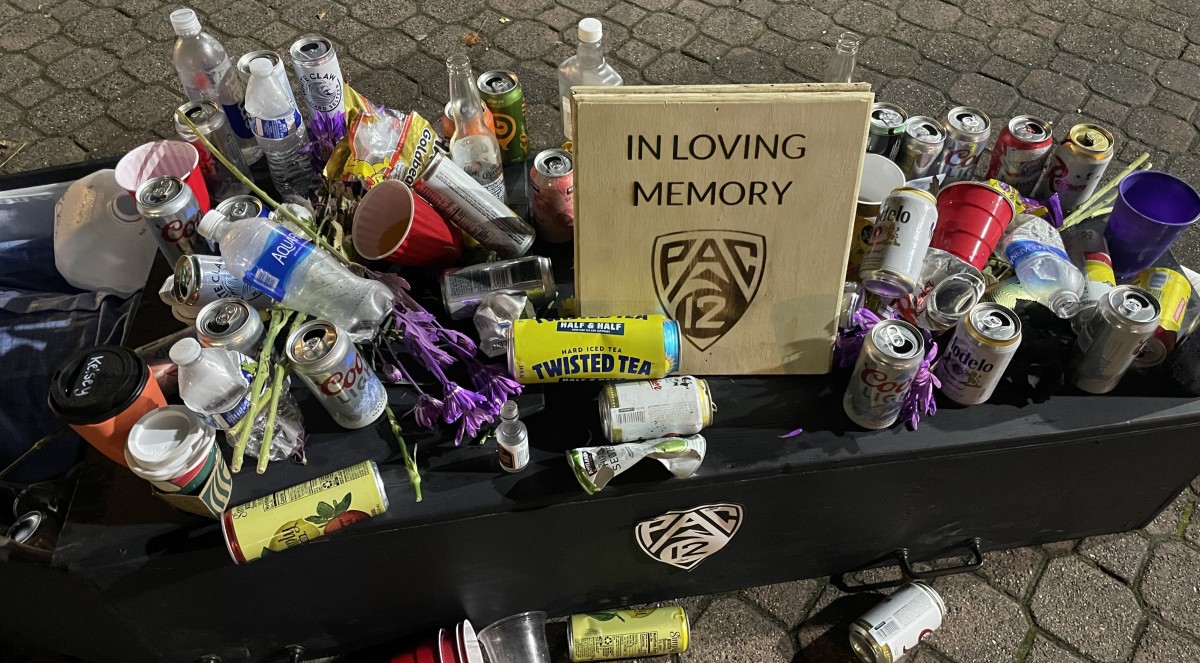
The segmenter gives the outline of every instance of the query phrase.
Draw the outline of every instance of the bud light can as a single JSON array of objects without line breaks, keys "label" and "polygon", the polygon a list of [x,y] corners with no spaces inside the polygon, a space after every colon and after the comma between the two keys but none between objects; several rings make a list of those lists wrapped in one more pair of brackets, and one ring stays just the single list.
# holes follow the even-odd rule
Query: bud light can
[{"label": "bud light can", "polygon": [[937,220],[936,199],[926,191],[913,188],[901,188],[894,191],[885,199],[873,228],[870,243],[859,269],[860,279],[867,290],[886,298],[896,298],[913,294],[922,273],[923,265]]},{"label": "bud light can", "polygon": [[976,165],[987,144],[991,131],[990,118],[982,111],[964,106],[953,108],[947,115],[945,126],[947,136],[943,151],[939,173],[944,174],[943,186],[958,182],[972,179]]},{"label": "bud light can", "polygon": [[333,114],[343,113],[345,109],[344,88],[344,77],[334,48],[330,40],[318,35],[306,35],[301,37],[291,45],[289,52],[297,82],[310,108],[314,112]]},{"label": "bud light can", "polygon": [[954,402],[965,405],[979,404],[989,400],[1021,342],[1021,324],[1017,315],[1011,310],[999,304],[986,302],[976,304],[959,323],[950,342],[938,363],[935,374],[940,380],[942,393]]},{"label": "bud light can", "polygon": [[924,356],[924,340],[918,329],[909,323],[898,320],[884,320],[873,327],[866,335],[843,400],[844,410],[853,422],[866,429],[884,429],[895,423],[899,416],[903,400],[909,389]]},{"label": "bud light can", "polygon": [[287,339],[285,352],[293,371],[305,384],[337,424],[348,429],[362,428],[373,423],[382,415],[387,404],[387,395],[382,383],[357,350],[347,334],[331,323],[318,320],[301,325]]},{"label": "bud light can", "polygon": [[201,216],[200,207],[190,188],[179,177],[159,176],[148,180],[138,187],[135,197],[139,213],[150,227],[160,251],[171,265],[177,264],[182,256],[208,252],[203,239],[198,235],[197,229]]}]

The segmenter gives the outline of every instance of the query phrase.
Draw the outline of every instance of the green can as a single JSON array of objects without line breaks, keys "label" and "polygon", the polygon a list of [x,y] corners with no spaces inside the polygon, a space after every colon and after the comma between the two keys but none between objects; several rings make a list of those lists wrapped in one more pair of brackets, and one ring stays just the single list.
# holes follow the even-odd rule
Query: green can
[{"label": "green can", "polygon": [[526,130],[526,108],[524,96],[517,75],[513,72],[501,70],[493,70],[479,76],[477,83],[482,99],[493,115],[496,135],[501,149],[504,164],[523,163],[529,154],[529,140]]}]

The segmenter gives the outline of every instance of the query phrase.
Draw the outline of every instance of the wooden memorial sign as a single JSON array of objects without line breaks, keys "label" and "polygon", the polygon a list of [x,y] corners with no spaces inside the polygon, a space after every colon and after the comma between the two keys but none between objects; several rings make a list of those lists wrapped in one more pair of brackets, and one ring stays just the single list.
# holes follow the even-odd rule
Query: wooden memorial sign
[{"label": "wooden memorial sign", "polygon": [[609,87],[576,87],[572,95],[575,122],[576,296],[582,316],[664,313],[679,323],[682,336],[681,372],[701,374],[820,374],[830,369],[873,93],[867,84]]}]

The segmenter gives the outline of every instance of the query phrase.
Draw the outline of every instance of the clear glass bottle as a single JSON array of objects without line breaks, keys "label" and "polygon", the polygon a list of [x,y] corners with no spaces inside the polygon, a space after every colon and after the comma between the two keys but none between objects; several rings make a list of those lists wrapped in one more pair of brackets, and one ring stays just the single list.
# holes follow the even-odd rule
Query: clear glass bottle
[{"label": "clear glass bottle", "polygon": [[850,83],[856,63],[856,55],[861,42],[861,37],[854,32],[845,32],[840,34],[834,51],[830,58],[822,80],[828,83]]},{"label": "clear glass bottle", "polygon": [[294,195],[305,197],[311,193],[315,185],[311,161],[304,149],[308,144],[306,128],[290,86],[281,82],[275,71],[276,66],[267,58],[256,58],[250,63],[251,75],[247,88],[246,110],[252,120],[256,139],[267,159],[272,182],[282,196]]},{"label": "clear glass bottle", "polygon": [[558,70],[558,77],[560,101],[562,111],[564,136],[569,140],[573,140],[573,124],[570,101],[570,90],[575,85],[593,85],[618,86],[623,84],[622,78],[605,59],[602,46],[602,23],[596,18],[584,18],[579,22],[577,32],[579,40],[576,53],[561,64]]},{"label": "clear glass bottle", "polygon": [[502,202],[506,202],[501,151],[497,138],[484,121],[483,106],[472,72],[469,59],[461,54],[448,57],[446,63],[449,78],[450,108],[456,128],[449,142],[450,159]]},{"label": "clear glass bottle", "polygon": [[517,472],[525,468],[529,461],[529,449],[527,428],[518,418],[518,407],[515,401],[509,400],[503,404],[500,412],[501,422],[496,430],[496,436],[501,467],[508,472]]}]

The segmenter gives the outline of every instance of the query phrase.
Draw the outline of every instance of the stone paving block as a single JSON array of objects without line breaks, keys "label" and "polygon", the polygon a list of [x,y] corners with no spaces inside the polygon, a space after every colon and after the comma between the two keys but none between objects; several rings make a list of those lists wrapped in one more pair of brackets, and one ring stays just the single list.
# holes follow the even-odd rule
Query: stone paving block
[{"label": "stone paving block", "polygon": [[1035,35],[1051,40],[1056,36],[1060,28],[1060,23],[1051,19],[1035,14],[1030,14],[1025,17],[1019,28],[1027,30]]},{"label": "stone paving block", "polygon": [[913,72],[912,77],[938,89],[949,90],[953,84],[957,82],[962,72],[926,60],[921,62],[917,69]]},{"label": "stone paving block", "polygon": [[[134,24],[133,20],[127,16],[114,9],[96,9],[66,24],[65,32],[82,45],[94,45],[99,46],[109,42],[120,41],[130,32]],[[170,30],[166,16],[159,16],[147,17],[147,20],[154,19],[166,30]]]},{"label": "stone paving block", "polygon": [[727,80],[742,83],[780,83],[794,80],[794,75],[784,69],[777,57],[749,48],[734,48],[712,66],[714,73]]},{"label": "stone paving block", "polygon": [[928,638],[927,644],[954,660],[975,663],[1007,663],[1014,660],[1029,629],[1028,620],[1019,604],[973,575],[962,574],[936,579],[932,585],[942,596],[946,604],[947,612],[941,628]]},{"label": "stone paving block", "polygon": [[639,69],[651,61],[661,53],[660,50],[643,42],[632,39],[621,46],[621,48],[615,53],[616,57]]},{"label": "stone paving block", "polygon": [[909,22],[919,24],[931,30],[949,30],[963,14],[962,10],[955,6],[939,0],[911,0],[900,7],[899,16]]},{"label": "stone paving block", "polygon": [[415,4],[407,0],[355,0],[349,7],[351,15],[370,26],[377,28],[388,28],[396,26],[402,21],[416,14],[417,8]]},{"label": "stone paving block", "polygon": [[1173,663],[1200,660],[1200,643],[1155,622],[1151,622],[1144,635],[1131,663]]},{"label": "stone paving block", "polygon": [[1063,112],[1069,112],[1080,108],[1088,93],[1083,84],[1060,74],[1046,70],[1034,70],[1025,78],[1020,87],[1021,92],[1029,98]]},{"label": "stone paving block", "polygon": [[136,53],[121,58],[120,63],[122,70],[141,82],[146,84],[170,81],[178,81],[178,74],[175,69],[172,61],[170,52],[159,48],[147,47]]},{"label": "stone paving block", "polygon": [[1178,58],[1182,53],[1186,42],[1184,38],[1178,31],[1143,21],[1139,21],[1130,25],[1126,25],[1120,34],[1121,40],[1127,45],[1160,58],[1169,59]]},{"label": "stone paving block", "polygon": [[1151,536],[1173,536],[1186,509],[1194,500],[1192,493],[1185,489],[1150,523],[1142,531]]},{"label": "stone paving block", "polygon": [[903,20],[897,22],[887,33],[887,38],[913,48],[919,48],[934,32],[918,25]]},{"label": "stone paving block", "polygon": [[52,96],[58,92],[59,88],[53,84],[45,80],[36,79],[24,85],[21,88],[22,93],[15,96],[14,100],[19,104],[29,109],[43,100]]},{"label": "stone paving block", "polygon": [[794,633],[800,652],[796,663],[860,663],[848,644],[848,625],[884,598],[882,593],[865,593],[847,594],[828,584],[821,592],[806,621],[799,626]]},{"label": "stone paving block", "polygon": [[[1099,30],[1119,32],[1123,26],[1127,24],[1127,19],[1120,16],[1099,10],[1093,10],[1087,14],[1084,23],[1086,25]],[[1119,44],[1119,40],[1113,43]]]},{"label": "stone paving block", "polygon": [[779,59],[781,62],[798,46],[795,41],[769,30],[762,33],[754,43],[752,47]]},{"label": "stone paving block", "polygon": [[912,115],[925,115],[938,118],[941,111],[947,107],[947,101],[945,95],[938,89],[915,80],[903,78],[898,78],[890,81],[876,94],[878,99],[895,103],[906,109]]},{"label": "stone paving block", "polygon": [[[668,9],[675,4],[675,0],[630,0],[648,11],[660,11]],[[719,5],[723,5],[733,4],[730,2],[711,2],[708,4]]]},{"label": "stone paving block", "polygon": [[[69,21],[89,11],[94,8],[81,0],[68,0],[50,8],[48,13],[55,19],[61,22]],[[158,2],[140,3],[129,2],[134,7],[128,7],[122,6],[123,11],[137,15],[138,8],[143,10],[139,13],[144,13],[144,9],[147,4],[157,6]]]},{"label": "stone paving block", "polygon": [[117,71],[96,81],[89,85],[88,90],[101,99],[107,101],[119,100],[122,96],[139,87],[140,83],[122,71]]},{"label": "stone paving block", "polygon": [[1059,22],[1075,21],[1087,13],[1089,7],[1084,0],[1028,0],[1026,4],[1033,12]]},{"label": "stone paving block", "polygon": [[122,127],[106,117],[101,116],[96,118],[74,131],[71,137],[80,146],[89,152],[101,155],[110,154],[117,154],[134,148],[146,142],[148,137],[143,133]]},{"label": "stone paving block", "polygon": [[1188,44],[1182,56],[1182,59],[1193,64],[1200,64],[1200,44],[1196,44]]},{"label": "stone paving block", "polygon": [[858,55],[858,61],[864,66],[869,67],[890,76],[906,76],[912,74],[921,62],[921,57],[915,49],[890,39],[879,37],[869,38],[860,48]]},{"label": "stone paving block", "polygon": [[40,130],[51,136],[62,135],[103,113],[103,103],[85,91],[71,91],[61,93],[43,101],[33,108],[32,113]]},{"label": "stone paving block", "polygon": [[700,23],[699,29],[705,34],[731,46],[743,46],[751,44],[763,30],[762,23],[759,19],[733,8],[721,8],[712,13]]},{"label": "stone paving block", "polygon": [[64,87],[70,89],[84,87],[92,81],[114,71],[118,65],[116,59],[106,52],[98,49],[84,49],[71,57],[61,59],[48,65],[45,71],[46,75]]},{"label": "stone paving block", "polygon": [[1050,62],[1049,67],[1052,71],[1064,74],[1069,77],[1078,80],[1086,80],[1096,65],[1093,63],[1073,55],[1065,53],[1057,53]]},{"label": "stone paving block", "polygon": [[1078,650],[1101,663],[1117,663],[1126,659],[1134,649],[1136,633],[1143,619],[1142,611],[1133,593],[1119,582],[1074,555],[1051,560],[1038,585],[1030,606],[1035,623]]},{"label": "stone paving block", "polygon": [[1169,61],[1159,67],[1155,79],[1165,87],[1189,97],[1200,99],[1200,66],[1181,61]]},{"label": "stone paving block", "polygon": [[1128,584],[1133,584],[1149,551],[1150,545],[1147,540],[1135,533],[1123,533],[1082,539],[1077,552],[1099,564],[1102,568]]},{"label": "stone paving block", "polygon": [[647,81],[653,84],[696,84],[708,82],[712,72],[711,65],[681,53],[671,52],[661,56],[645,68],[644,73]]},{"label": "stone paving block", "polygon": [[272,22],[276,14],[268,7],[254,0],[244,0],[221,11],[210,18],[206,27],[216,28],[227,35],[242,36],[253,36]]},{"label": "stone paving block", "polygon": [[1195,637],[1200,637],[1200,552],[1184,544],[1176,542],[1166,542],[1159,545],[1153,552],[1141,583],[1141,594],[1147,605],[1158,613],[1165,621]]},{"label": "stone paving block", "polygon": [[[25,53],[43,64],[51,64],[66,59],[68,55],[78,50],[80,46],[63,34],[58,34],[43,41],[33,48],[28,49]],[[0,62],[6,57],[25,57],[23,56],[0,56]]]},{"label": "stone paving block", "polygon": [[1111,35],[1091,27],[1080,24],[1068,23],[1063,28],[1055,42],[1058,47],[1068,52],[1093,61],[1112,61],[1118,53],[1120,49],[1114,46]]},{"label": "stone paving block", "polygon": [[751,588],[741,592],[744,598],[764,609],[786,625],[789,630],[796,628],[804,619],[822,587],[822,583],[814,579],[810,579]]},{"label": "stone paving block", "polygon": [[60,28],[59,23],[51,17],[36,13],[32,13],[21,16],[6,23],[0,31],[0,50],[12,52],[18,52],[29,48],[58,32]]},{"label": "stone paving block", "polygon": [[941,32],[933,35],[921,48],[922,54],[933,61],[961,71],[974,71],[979,64],[988,58],[988,50],[984,45],[978,42],[966,40],[955,34]]},{"label": "stone paving block", "polygon": [[682,53],[687,56],[710,64],[714,64],[720,60],[723,56],[731,50],[730,47],[724,44],[704,35],[699,35],[682,49]]},{"label": "stone paving block", "polygon": [[[788,68],[802,75],[810,81],[819,81],[823,75],[831,49],[824,45],[817,42],[801,42],[796,48],[785,63]],[[854,79],[858,80],[858,72],[856,71]]]},{"label": "stone paving block", "polygon": [[0,89],[7,90],[14,90],[25,84],[38,79],[41,74],[41,67],[35,62],[23,54],[2,54],[0,58]]},{"label": "stone paving block", "polygon": [[1143,72],[1148,75],[1152,75],[1162,63],[1161,60],[1141,51],[1127,47],[1122,49],[1119,55],[1116,59],[1118,63],[1136,70]]},{"label": "stone paving block", "polygon": [[417,41],[402,34],[398,34],[393,31],[376,30],[361,37],[356,41],[356,47],[352,50],[360,55],[368,66],[388,66],[399,58],[416,52],[420,46]]},{"label": "stone paving block", "polygon": [[538,15],[538,20],[555,29],[561,31],[573,26],[577,26],[582,17],[574,12],[561,7],[556,7],[551,10]]},{"label": "stone paving block", "polygon": [[1132,111],[1124,126],[1127,133],[1132,137],[1164,151],[1174,153],[1186,151],[1196,134],[1196,128],[1188,122],[1168,114],[1156,108],[1137,108]]},{"label": "stone paving block", "polygon": [[87,156],[87,152],[70,139],[65,137],[46,138],[28,145],[13,157],[5,166],[5,172],[12,173],[33,170],[61,164],[72,163],[82,160]]},{"label": "stone paving block", "polygon": [[631,30],[634,37],[655,45],[658,49],[669,50],[678,49],[690,40],[696,33],[696,28],[689,22],[672,14],[660,12],[648,15]]},{"label": "stone paving block", "polygon": [[[1043,551],[1037,548],[1029,547],[987,553],[985,565],[977,572],[991,584],[1019,600],[1026,598],[1037,581],[1047,557]],[[1007,118],[993,116],[993,134],[998,133],[1000,127],[1007,123]]]},{"label": "stone paving block", "polygon": [[992,56],[980,68],[979,73],[992,79],[1012,85],[1018,85],[1028,73],[1028,69],[1003,58]]},{"label": "stone paving block", "polygon": [[[995,122],[999,118],[1006,115],[1016,106],[1019,99],[1014,88],[1004,83],[973,73],[962,75],[949,91],[950,100],[957,104],[970,106],[984,110]],[[998,131],[999,125],[995,125],[994,132]]]},{"label": "stone paving block", "polygon": [[809,7],[797,4],[783,6],[767,20],[768,27],[781,34],[799,40],[811,40],[818,39],[832,28],[829,16]]},{"label": "stone paving block", "polygon": [[1158,87],[1142,73],[1121,65],[1112,63],[1103,63],[1096,66],[1087,78],[1087,83],[1092,90],[1118,102],[1130,105],[1144,105],[1149,103]]},{"label": "stone paving block", "polygon": [[737,7],[743,11],[752,15],[761,20],[767,18],[777,9],[778,5],[772,0],[739,0]]},{"label": "stone paving block", "polygon": [[1027,67],[1045,67],[1054,58],[1055,50],[1050,42],[1023,29],[1004,28],[1000,31],[992,43],[992,49],[994,53]]},{"label": "stone paving block", "polygon": [[697,23],[702,19],[714,11],[714,7],[697,0],[682,0],[671,8],[670,12],[695,23]]},{"label": "stone paving block", "polygon": [[[609,9],[606,13],[605,17],[623,25],[631,28],[649,13],[645,10],[637,6],[627,2],[622,2]],[[565,29],[571,25],[577,25],[577,21],[568,21],[559,26],[552,26],[559,30]]]},{"label": "stone paving block", "polygon": [[[535,58],[547,52],[558,40],[556,32],[545,25],[529,21],[515,21],[496,33],[492,40],[495,45],[517,58],[522,60]],[[605,30],[606,39],[610,30]]]},{"label": "stone paving block", "polygon": [[162,124],[164,119],[159,115],[146,112],[148,108],[173,109],[185,100],[182,94],[169,91],[159,86],[141,88],[108,105],[108,115],[127,128],[135,130],[150,131]]},{"label": "stone paving block", "polygon": [[1173,114],[1178,117],[1186,120],[1191,118],[1197,107],[1196,101],[1166,89],[1160,89],[1155,95],[1152,101],[1153,106]]},{"label": "stone paving block", "polygon": [[790,637],[767,618],[760,615],[736,598],[726,597],[715,600],[692,625],[692,640],[688,651],[681,656],[682,660],[700,663],[733,663],[737,662],[788,663],[793,659],[794,649]]},{"label": "stone paving block", "polygon": [[1023,663],[1087,663],[1084,659],[1073,654],[1047,639],[1039,633],[1035,639]]},{"label": "stone paving block", "polygon": [[896,16],[893,12],[881,10],[878,6],[859,0],[849,0],[842,4],[841,8],[833,15],[833,19],[837,24],[864,35],[879,36],[886,34],[896,21]]}]

